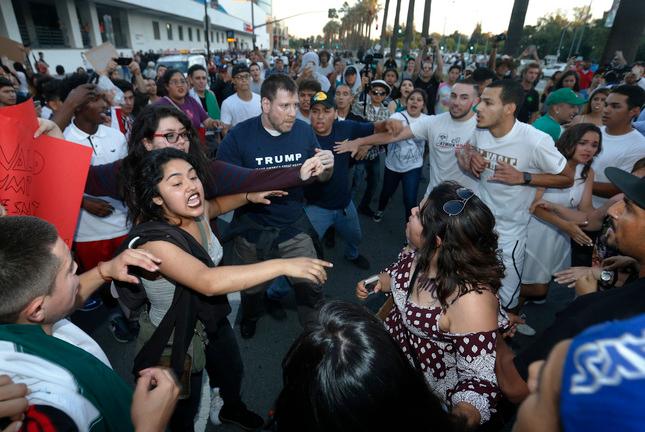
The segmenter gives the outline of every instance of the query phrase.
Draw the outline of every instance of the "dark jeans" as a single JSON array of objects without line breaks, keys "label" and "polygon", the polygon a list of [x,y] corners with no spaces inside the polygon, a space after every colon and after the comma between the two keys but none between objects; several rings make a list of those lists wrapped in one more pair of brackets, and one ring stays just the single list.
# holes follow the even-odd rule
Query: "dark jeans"
[{"label": "dark jeans", "polygon": [[370,207],[373,198],[376,193],[376,189],[381,175],[381,168],[380,161],[381,157],[379,152],[379,157],[372,160],[366,160],[356,164],[354,170],[354,180],[355,186],[357,189],[362,182],[364,175],[366,178],[366,184],[363,196],[358,206],[359,209]]},{"label": "dark jeans", "polygon": [[407,220],[411,214],[411,211],[418,203],[417,199],[422,167],[401,173],[390,170],[386,167],[383,180],[383,184],[379,200],[378,210],[383,211],[386,207],[390,199],[397,189],[400,182],[402,182],[403,188],[403,201],[405,209],[405,220]]},{"label": "dark jeans", "polygon": [[211,388],[220,387],[220,395],[225,403],[230,404],[234,404],[240,401],[241,393],[241,386],[243,375],[243,365],[238,344],[232,328],[227,317],[220,321],[216,331],[207,334],[208,342],[205,347],[206,363],[205,367],[208,374]]},{"label": "dark jeans", "polygon": [[194,431],[194,420],[198,411],[201,398],[202,378],[202,372],[201,372],[191,374],[190,383],[190,393],[189,397],[178,401],[174,412],[169,422],[168,428],[173,432],[190,432]]},{"label": "dark jeans", "polygon": [[[289,281],[294,290],[300,323],[305,327],[309,324],[315,322],[320,304],[323,298],[322,286],[303,278],[296,278],[288,277]],[[264,310],[264,292],[269,286],[272,281],[267,281],[241,292],[241,306],[242,320],[258,321]],[[314,258],[318,257],[312,238],[308,234],[300,233],[294,237],[278,244],[277,256],[281,258],[306,257]],[[233,246],[234,259],[237,264],[250,264],[259,262],[256,245],[239,236],[234,239]]]}]

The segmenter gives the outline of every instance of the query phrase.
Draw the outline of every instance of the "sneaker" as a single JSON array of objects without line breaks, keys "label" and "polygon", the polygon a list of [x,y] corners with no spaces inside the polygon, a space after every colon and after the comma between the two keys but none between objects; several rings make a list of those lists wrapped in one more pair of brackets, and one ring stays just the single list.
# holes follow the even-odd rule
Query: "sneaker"
[{"label": "sneaker", "polygon": [[376,211],[374,214],[373,218],[372,218],[374,222],[378,223],[382,221],[383,217],[383,211]]},{"label": "sneaker", "polygon": [[537,305],[541,305],[546,303],[547,299],[546,300],[546,295],[543,296],[527,297],[525,301],[527,303],[532,303]]},{"label": "sneaker", "polygon": [[247,407],[241,402],[234,404],[226,404],[222,406],[218,417],[221,422],[224,423],[234,424],[247,431],[256,431],[264,426],[264,421],[262,417],[255,413],[247,409]]},{"label": "sneaker", "polygon": [[368,217],[373,218],[375,214],[374,212],[369,206],[365,207],[359,206],[358,209],[358,213],[362,214]]},{"label": "sneaker", "polygon": [[102,300],[98,297],[90,297],[79,310],[85,312],[87,312],[95,310],[102,306]]},{"label": "sneaker", "polygon": [[224,404],[223,400],[219,394],[219,388],[211,388],[210,409],[210,413],[209,417],[212,424],[215,425],[221,425],[222,423],[219,418],[220,412]]},{"label": "sneaker", "polygon": [[524,324],[518,324],[516,328],[516,331],[521,334],[527,336],[533,336],[536,334],[536,330],[527,324],[523,323]]},{"label": "sneaker", "polygon": [[359,254],[356,258],[352,259],[348,259],[346,258],[348,262],[352,263],[352,264],[360,269],[365,270],[369,269],[370,267],[369,261],[363,256]]},{"label": "sneaker", "polygon": [[132,341],[136,338],[131,332],[128,325],[128,321],[121,315],[117,315],[112,318],[109,323],[109,327],[114,339],[121,343],[127,343]]},{"label": "sneaker", "polygon": [[520,316],[521,319],[525,321],[525,323],[519,324],[517,325],[516,330],[519,333],[526,336],[534,336],[536,333],[535,329],[533,329],[530,325],[526,324],[526,314],[522,313]]},{"label": "sneaker", "polygon": [[257,320],[251,320],[243,318],[240,323],[240,332],[243,339],[250,339],[255,335],[257,323]]},{"label": "sneaker", "polygon": [[266,293],[264,297],[265,303],[265,308],[268,314],[274,319],[278,321],[284,321],[287,317],[287,315],[282,304],[279,300],[270,298]]}]

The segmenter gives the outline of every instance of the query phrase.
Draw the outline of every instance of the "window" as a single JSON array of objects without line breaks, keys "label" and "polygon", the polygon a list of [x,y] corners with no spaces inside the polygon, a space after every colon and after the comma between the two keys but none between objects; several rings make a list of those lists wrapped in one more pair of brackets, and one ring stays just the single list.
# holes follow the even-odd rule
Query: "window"
[{"label": "window", "polygon": [[201,29],[196,29],[197,42],[201,42]]},{"label": "window", "polygon": [[190,26],[188,29],[188,37],[189,41],[191,41],[192,43],[193,39],[192,29]]},{"label": "window", "polygon": [[217,43],[220,43],[220,32],[216,32],[216,35]]},{"label": "window", "polygon": [[173,38],[172,25],[169,23],[166,24],[167,35],[167,39],[169,40],[173,40]]},{"label": "window", "polygon": [[183,26],[179,25],[178,28],[178,34],[179,40],[183,41],[184,40],[183,35]]},{"label": "window", "polygon": [[159,22],[155,21],[152,22],[153,27],[153,31],[154,39],[156,40],[160,40],[160,31]]},{"label": "window", "polygon": [[213,31],[210,31],[210,41],[213,42],[214,42],[214,38]]}]

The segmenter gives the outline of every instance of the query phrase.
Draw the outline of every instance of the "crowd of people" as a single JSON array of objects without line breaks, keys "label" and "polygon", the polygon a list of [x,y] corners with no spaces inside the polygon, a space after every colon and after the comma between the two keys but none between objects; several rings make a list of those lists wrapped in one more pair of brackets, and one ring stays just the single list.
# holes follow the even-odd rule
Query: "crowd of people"
[{"label": "crowd of people", "polygon": [[[630,398],[640,400],[644,381],[645,291],[645,137],[639,122],[645,121],[645,67],[642,61],[628,66],[618,53],[616,63],[596,70],[588,60],[572,62],[540,92],[541,64],[532,61],[518,70],[514,60],[497,56],[495,44],[488,65],[448,64],[434,41],[413,58],[376,60],[359,65],[325,51],[268,58],[257,50],[238,57],[220,52],[207,66],[193,65],[186,72],[154,64],[154,58],[139,55],[125,68],[110,60],[104,70],[51,73],[42,55],[33,74],[20,63],[3,62],[0,84],[0,110],[18,103],[36,103],[39,131],[93,149],[73,245],[70,251],[49,222],[0,209],[0,426],[10,430],[191,431],[207,392],[211,422],[236,424],[245,430],[267,429],[279,431],[500,430],[518,406],[514,430],[603,430],[616,425],[622,430],[639,430],[645,419]],[[251,340],[264,313],[284,321],[283,300],[292,289],[303,331],[283,359],[283,385],[268,420],[248,409],[241,394],[245,363],[233,328],[238,320],[241,338]],[[381,223],[401,183],[404,213],[399,227],[404,246],[393,263],[355,286],[358,301],[380,292],[385,300],[376,316],[361,305],[323,298],[330,264],[322,254],[341,238],[347,262],[364,272],[372,267],[370,254],[360,248],[363,225]],[[91,314],[102,306],[109,310],[109,329],[118,343],[136,342],[134,391],[115,370],[100,346],[67,318],[77,309]],[[524,319],[523,305],[549,302],[548,291],[556,283],[574,288],[575,298],[540,336]],[[507,342],[519,332],[534,339],[527,348],[514,353]],[[239,317],[231,313],[231,295],[241,296]],[[224,247],[230,247],[232,259],[223,263]],[[419,187],[424,177],[429,184],[420,198]],[[393,258],[401,247],[390,245]]]}]

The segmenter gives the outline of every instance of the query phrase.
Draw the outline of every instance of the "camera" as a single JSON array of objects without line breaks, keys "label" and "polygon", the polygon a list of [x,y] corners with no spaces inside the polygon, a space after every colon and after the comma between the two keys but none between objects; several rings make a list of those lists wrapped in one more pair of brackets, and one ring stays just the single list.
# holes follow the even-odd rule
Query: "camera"
[{"label": "camera", "polygon": [[427,46],[431,46],[434,41],[432,37],[426,37],[425,40]]},{"label": "camera", "polygon": [[506,40],[506,35],[503,33],[499,34],[494,37],[495,42],[501,42]]}]

